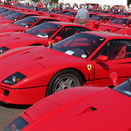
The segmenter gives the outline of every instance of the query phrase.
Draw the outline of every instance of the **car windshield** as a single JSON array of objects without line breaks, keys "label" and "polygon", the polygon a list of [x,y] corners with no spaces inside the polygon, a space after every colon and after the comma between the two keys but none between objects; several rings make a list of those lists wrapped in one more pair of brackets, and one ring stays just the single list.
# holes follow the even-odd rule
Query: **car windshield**
[{"label": "car windshield", "polygon": [[97,11],[97,13],[104,13],[104,11]]},{"label": "car windshield", "polygon": [[15,13],[13,14],[5,17],[3,18],[11,20],[16,21],[21,18],[24,14],[22,13]]},{"label": "car windshield", "polygon": [[91,16],[90,20],[101,21],[103,20],[104,16],[100,16],[96,15],[92,17]]},{"label": "car windshield", "polygon": [[39,20],[39,18],[33,17],[28,17],[26,18],[25,18],[21,20],[14,23],[14,25],[17,25],[22,26],[28,28],[32,25],[37,21]]},{"label": "car windshield", "polygon": [[90,10],[90,12],[96,12],[96,10]]},{"label": "car windshield", "polygon": [[115,12],[109,12],[106,14],[115,14]]},{"label": "car windshield", "polygon": [[124,15],[124,16],[128,13],[122,13],[124,12],[117,14],[119,15]]},{"label": "car windshield", "polygon": [[17,118],[4,129],[3,131],[19,131],[23,129],[23,128],[29,124],[28,122],[23,119],[23,118],[19,116],[18,118]]},{"label": "car windshield", "polygon": [[56,32],[61,26],[62,25],[51,23],[43,23],[41,24],[26,31],[26,33],[38,36],[38,37],[47,38],[51,37],[52,35],[52,33],[53,35],[55,31]]},{"label": "car windshield", "polygon": [[0,12],[0,14],[4,12],[9,11],[8,9],[1,9]]},{"label": "car windshield", "polygon": [[131,97],[131,78],[127,79],[126,81],[114,88],[112,89],[118,92],[127,96]]},{"label": "car windshield", "polygon": [[88,58],[89,55],[105,40],[105,38],[89,34],[85,33],[79,33],[77,34],[72,36],[59,42],[55,44],[54,44],[52,48],[55,50],[62,52],[66,54],[71,55],[78,57],[84,58]]},{"label": "car windshield", "polygon": [[49,9],[45,8],[41,10],[39,11],[47,11]]},{"label": "car windshield", "polygon": [[127,19],[120,18],[116,19],[110,22],[111,23],[115,24],[126,25],[128,21],[128,19]]},{"label": "car windshield", "polygon": [[73,16],[75,12],[69,12],[71,11],[64,13],[63,15]]},{"label": "car windshield", "polygon": [[63,11],[59,10],[54,13],[56,14],[61,14],[62,12]]},{"label": "car windshield", "polygon": [[12,15],[10,14],[17,13],[17,11],[8,11],[6,12],[5,12],[1,14],[0,15],[5,16]]}]

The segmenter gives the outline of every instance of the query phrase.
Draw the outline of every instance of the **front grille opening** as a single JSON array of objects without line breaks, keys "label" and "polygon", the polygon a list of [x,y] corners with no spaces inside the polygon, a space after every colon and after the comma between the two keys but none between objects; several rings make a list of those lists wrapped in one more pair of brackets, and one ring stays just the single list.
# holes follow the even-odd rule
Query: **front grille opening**
[{"label": "front grille opening", "polygon": [[9,95],[9,91],[8,90],[4,90],[4,95],[7,96]]}]

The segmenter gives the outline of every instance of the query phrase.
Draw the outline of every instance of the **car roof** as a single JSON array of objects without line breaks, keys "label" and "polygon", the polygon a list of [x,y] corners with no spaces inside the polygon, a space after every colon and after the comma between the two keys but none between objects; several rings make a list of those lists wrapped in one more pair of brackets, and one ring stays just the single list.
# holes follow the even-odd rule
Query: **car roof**
[{"label": "car roof", "polygon": [[40,15],[32,12],[26,12],[22,11],[24,12],[17,12],[19,13],[30,14],[37,15],[38,16]]},{"label": "car roof", "polygon": [[116,17],[109,14],[97,14],[97,16],[105,16]]},{"label": "car roof", "polygon": [[131,20],[131,18],[127,17],[121,17],[119,18],[119,14],[117,19],[125,19]]},{"label": "car roof", "polygon": [[35,17],[39,18],[52,19],[57,19],[55,20],[59,19],[57,18],[46,16],[28,16],[30,17],[34,17],[37,18]]},{"label": "car roof", "polygon": [[83,25],[77,24],[68,22],[64,22],[52,21],[54,22],[49,22],[47,23],[52,23],[62,25],[67,25],[72,26],[76,25],[81,26],[85,26]]}]

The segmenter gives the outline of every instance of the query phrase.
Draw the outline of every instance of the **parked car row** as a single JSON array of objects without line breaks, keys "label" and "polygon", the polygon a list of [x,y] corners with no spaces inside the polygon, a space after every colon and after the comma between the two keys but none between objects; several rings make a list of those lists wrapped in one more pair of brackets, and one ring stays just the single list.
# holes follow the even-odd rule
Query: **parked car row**
[{"label": "parked car row", "polygon": [[[103,131],[125,131],[131,131],[130,122],[130,101],[131,93],[130,81],[131,72],[130,74],[131,62],[131,35],[121,35],[125,31],[127,34],[127,30],[130,29],[130,18],[126,17],[117,17],[114,15],[105,14],[101,15],[100,13],[93,16],[88,20],[86,21],[86,25],[80,25],[76,23],[78,19],[74,19],[77,12],[70,9],[67,9],[60,14],[54,13],[60,10],[55,10],[52,14],[45,11],[44,13],[37,12],[32,9],[30,11],[20,7],[15,7],[13,11],[18,11],[11,14],[6,13],[4,19],[1,14],[0,23],[0,73],[1,71],[0,80],[0,99],[3,103],[23,105],[33,105],[13,120],[3,131],[29,131],[44,130],[55,131],[66,130],[75,131],[79,130],[86,131],[102,130]],[[1,7],[0,11],[8,8],[6,7]]]}]

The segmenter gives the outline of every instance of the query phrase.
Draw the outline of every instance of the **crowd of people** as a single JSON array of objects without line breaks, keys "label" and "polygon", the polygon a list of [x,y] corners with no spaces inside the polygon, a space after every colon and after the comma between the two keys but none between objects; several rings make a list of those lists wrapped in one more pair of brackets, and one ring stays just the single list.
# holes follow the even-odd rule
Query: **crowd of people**
[{"label": "crowd of people", "polygon": [[[37,7],[46,8],[50,8],[50,4],[53,8],[58,8],[62,10],[63,8],[63,10],[68,7],[68,8],[72,6],[68,3],[64,3],[60,2],[62,3],[58,3],[48,2],[50,3],[44,2],[38,2],[28,1],[30,2],[26,2],[23,4]],[[119,6],[113,5],[115,6],[107,5],[91,4],[87,4],[86,2],[85,7],[85,8],[92,9],[99,9],[106,10],[121,11],[127,11],[131,12],[131,6]],[[14,5],[19,3],[21,1],[19,0],[0,0],[0,3],[6,5],[10,6],[14,6]],[[72,9],[77,10],[82,7],[80,6],[83,4],[78,5],[77,3],[74,3],[72,7]]]}]

